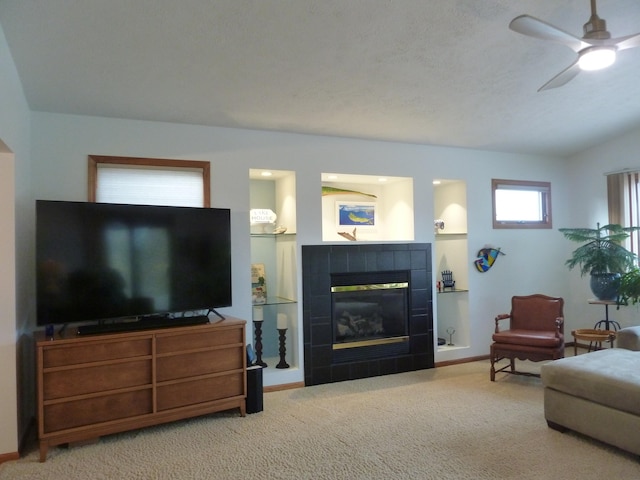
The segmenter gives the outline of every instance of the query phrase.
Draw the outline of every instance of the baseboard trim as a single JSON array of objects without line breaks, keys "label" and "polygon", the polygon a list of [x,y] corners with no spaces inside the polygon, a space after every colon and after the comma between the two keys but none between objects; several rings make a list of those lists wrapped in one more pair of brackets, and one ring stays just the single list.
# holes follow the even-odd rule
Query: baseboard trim
[{"label": "baseboard trim", "polygon": [[434,366],[436,367],[441,367],[460,364],[467,363],[484,360],[487,360],[491,357],[488,355],[483,355],[481,356],[469,357],[458,359],[439,362],[436,362]]},{"label": "baseboard trim", "polygon": [[8,453],[0,454],[0,464],[4,463],[4,462],[17,460],[21,457],[20,456],[19,452],[10,452],[12,453]]},{"label": "baseboard trim", "polygon": [[22,454],[26,451],[27,445],[29,441],[29,436],[34,432],[35,426],[35,418],[32,416],[27,426],[20,439],[17,452],[12,452],[8,453],[0,454],[0,464],[9,461],[19,460]]},{"label": "baseboard trim", "polygon": [[304,382],[295,382],[293,383],[283,384],[263,387],[263,392],[265,393],[279,391],[293,389],[301,388],[305,387],[305,386]]},{"label": "baseboard trim", "polygon": [[[460,359],[438,362],[436,362],[434,366],[437,367],[467,363],[484,360],[487,360],[491,357],[488,355],[481,355],[483,356],[468,357]],[[301,388],[305,387],[305,382],[296,382],[294,383],[283,384],[279,385],[267,386],[262,389],[264,393],[293,389]]]}]

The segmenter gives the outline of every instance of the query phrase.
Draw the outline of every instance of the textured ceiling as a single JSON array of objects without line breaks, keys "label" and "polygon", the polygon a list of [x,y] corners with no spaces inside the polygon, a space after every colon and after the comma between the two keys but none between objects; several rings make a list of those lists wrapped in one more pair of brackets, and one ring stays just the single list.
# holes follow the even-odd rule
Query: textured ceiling
[{"label": "textured ceiling", "polygon": [[[525,12],[579,36],[590,14],[590,0],[197,0],[0,0],[0,20],[32,111],[39,111],[342,136],[502,151],[547,154],[565,156],[587,148],[640,125],[640,48],[622,51],[615,65],[603,72],[582,73],[562,88],[536,93],[540,86],[571,63],[576,55],[566,47],[517,34],[508,29],[509,20]],[[599,0],[598,11],[614,37],[640,32],[640,0]]]}]

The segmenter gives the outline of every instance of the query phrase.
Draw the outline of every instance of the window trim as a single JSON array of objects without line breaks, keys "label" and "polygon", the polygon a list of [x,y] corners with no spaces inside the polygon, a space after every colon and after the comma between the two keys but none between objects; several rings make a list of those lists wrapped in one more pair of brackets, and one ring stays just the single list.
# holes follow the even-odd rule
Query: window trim
[{"label": "window trim", "polygon": [[129,166],[133,165],[150,167],[171,168],[185,168],[202,170],[203,184],[203,208],[210,208],[211,204],[210,195],[210,163],[207,161],[185,160],[150,158],[132,157],[124,157],[88,155],[88,202],[96,202],[98,167],[101,164],[105,164]]},{"label": "window trim", "polygon": [[[494,229],[552,229],[551,186],[551,182],[498,179],[492,179],[491,187],[492,203],[492,217]],[[496,218],[496,190],[502,186],[508,186],[513,187],[513,190],[536,190],[543,193],[542,206],[543,221],[498,221]]]}]

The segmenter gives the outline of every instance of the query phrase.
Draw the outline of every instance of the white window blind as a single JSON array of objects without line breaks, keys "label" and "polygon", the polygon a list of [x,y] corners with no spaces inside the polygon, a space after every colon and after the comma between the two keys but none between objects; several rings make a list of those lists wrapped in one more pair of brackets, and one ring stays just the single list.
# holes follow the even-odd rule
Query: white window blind
[{"label": "white window blind", "polygon": [[186,168],[126,166],[120,165],[100,164],[97,169],[96,202],[156,205],[166,205],[192,207],[204,207],[203,178],[202,170]]}]

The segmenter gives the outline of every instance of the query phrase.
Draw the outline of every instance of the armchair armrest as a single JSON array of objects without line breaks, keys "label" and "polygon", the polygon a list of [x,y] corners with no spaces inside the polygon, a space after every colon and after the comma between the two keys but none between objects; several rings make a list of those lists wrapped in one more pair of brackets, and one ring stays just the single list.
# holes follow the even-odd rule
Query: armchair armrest
[{"label": "armchair armrest", "polygon": [[511,318],[511,314],[500,314],[495,317],[495,333],[499,333],[499,322],[502,320]]},{"label": "armchair armrest", "polygon": [[564,323],[564,317],[557,317],[555,321],[556,329],[556,333],[555,331],[556,338],[559,338],[561,333],[561,329]]}]

